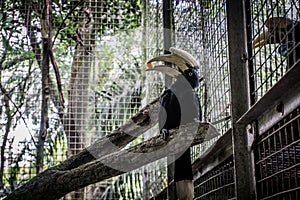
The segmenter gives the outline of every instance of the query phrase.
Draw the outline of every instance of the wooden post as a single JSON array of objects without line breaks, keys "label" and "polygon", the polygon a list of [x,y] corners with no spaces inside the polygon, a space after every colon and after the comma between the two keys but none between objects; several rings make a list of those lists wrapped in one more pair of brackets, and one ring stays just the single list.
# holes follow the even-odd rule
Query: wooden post
[{"label": "wooden post", "polygon": [[250,151],[248,147],[248,140],[246,128],[246,124],[238,124],[237,121],[249,108],[249,84],[247,52],[247,37],[245,7],[245,0],[236,1],[234,0],[228,0],[226,7],[227,14],[228,36],[230,71],[231,100],[232,122],[232,129],[233,151],[235,175],[235,185],[236,189],[235,192],[237,200],[250,200],[253,196],[253,177],[251,167],[251,162]]}]

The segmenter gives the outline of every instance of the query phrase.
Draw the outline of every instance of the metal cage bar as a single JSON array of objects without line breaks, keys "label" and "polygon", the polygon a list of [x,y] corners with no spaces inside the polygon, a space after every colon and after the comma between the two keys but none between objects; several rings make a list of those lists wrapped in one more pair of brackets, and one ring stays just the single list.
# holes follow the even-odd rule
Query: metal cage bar
[{"label": "metal cage bar", "polygon": [[[255,80],[254,82],[255,86],[251,92],[255,100],[252,104],[253,104],[263,96],[286,72],[288,70],[296,64],[300,57],[299,21],[299,5],[294,1],[278,1],[254,0],[249,2],[249,6],[248,10],[250,14],[248,25],[251,29],[251,34],[252,40],[250,39],[249,44],[252,48],[252,56],[249,58],[253,64],[251,71],[250,78]],[[260,38],[265,40],[261,44],[255,43],[255,39]]]},{"label": "metal cage bar", "polygon": [[234,172],[233,158],[231,155],[229,158],[202,176],[194,182],[195,188],[195,199],[198,200],[210,200],[227,199],[231,199],[235,197],[235,193]]},{"label": "metal cage bar", "polygon": [[229,72],[227,33],[227,22],[225,10],[225,1],[221,0],[215,1],[196,1],[191,0],[187,1],[174,1],[174,10],[175,46],[186,50],[196,57],[200,65],[200,73],[204,78],[198,90],[201,101],[203,113],[203,117],[205,121],[209,121],[215,124],[222,133],[225,133],[230,127],[230,123],[229,119],[230,115],[230,104],[229,81]]},{"label": "metal cage bar", "polygon": [[283,119],[277,123],[271,128],[259,136],[255,144],[255,165],[256,175],[257,193],[258,199],[283,199],[287,200],[298,199],[300,198],[300,108],[297,108]]}]

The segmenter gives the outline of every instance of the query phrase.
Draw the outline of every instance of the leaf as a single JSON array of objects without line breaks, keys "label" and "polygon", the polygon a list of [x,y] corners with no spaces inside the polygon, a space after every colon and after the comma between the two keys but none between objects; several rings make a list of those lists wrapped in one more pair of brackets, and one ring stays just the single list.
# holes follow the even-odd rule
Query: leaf
[{"label": "leaf", "polygon": [[4,48],[6,51],[10,51],[14,49],[10,46],[9,42],[3,34],[2,39]]}]

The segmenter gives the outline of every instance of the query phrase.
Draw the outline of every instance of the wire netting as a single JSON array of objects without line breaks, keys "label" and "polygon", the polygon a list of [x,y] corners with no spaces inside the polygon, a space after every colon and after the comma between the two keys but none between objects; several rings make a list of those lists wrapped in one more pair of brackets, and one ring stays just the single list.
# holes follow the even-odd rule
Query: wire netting
[{"label": "wire netting", "polygon": [[235,196],[235,192],[234,171],[233,158],[232,156],[226,160],[225,161],[209,171],[194,182],[195,188],[195,199],[211,200],[218,199],[233,199]]},{"label": "wire netting", "polygon": [[[140,1],[120,1],[73,1],[67,2],[61,7],[54,2],[53,4],[55,17],[53,21],[54,28],[61,28],[60,34],[54,35],[56,60],[59,65],[66,104],[65,111],[61,106],[56,88],[54,71],[50,72],[50,82],[49,121],[45,143],[44,162],[44,169],[59,163],[67,157],[77,153],[97,139],[106,135],[124,123],[141,108],[142,100],[143,70],[141,64],[144,63],[142,43],[143,30],[141,26],[142,20],[142,6]],[[1,136],[1,142],[6,141],[4,155],[8,157],[1,157],[1,163],[5,163],[5,175],[8,181],[4,183],[10,191],[36,175],[36,145],[41,115],[41,61],[41,45],[42,35],[38,33],[41,25],[37,19],[34,23],[25,20],[36,17],[34,12],[30,13],[30,9],[34,10],[39,6],[31,2],[15,2],[11,5],[1,0],[1,9],[7,10],[7,24],[15,26],[17,31],[10,33],[2,30],[1,34],[8,44],[1,42],[1,92],[5,95],[1,99],[1,130],[5,134]],[[143,175],[139,169],[135,176],[129,175],[114,178],[79,191],[71,195],[72,199],[99,199],[108,185],[122,184],[126,178],[127,188],[137,188],[133,190],[125,189],[114,189],[115,193],[122,197],[135,198],[142,195],[143,185]],[[74,26],[70,29],[64,28],[59,22],[60,17],[65,17],[65,21]],[[10,45],[18,51],[12,52],[4,45]],[[2,23],[5,16],[1,14]],[[70,36],[66,38],[60,36]]]},{"label": "wire netting", "polygon": [[[162,1],[147,1],[143,2],[135,1],[117,0],[119,1],[71,1],[62,7],[57,6],[54,13],[65,19],[74,28],[70,29],[64,29],[62,24],[56,23],[54,28],[61,28],[59,35],[54,33],[55,52],[61,75],[66,108],[62,107],[56,88],[54,71],[50,70],[50,83],[51,87],[48,134],[46,138],[44,168],[52,166],[63,160],[68,156],[76,154],[99,138],[105,136],[125,122],[144,105],[160,95],[164,89],[166,79],[163,74],[151,73],[144,74],[143,65],[146,59],[163,53],[164,38]],[[22,45],[26,50],[20,58],[16,52],[5,52],[5,43],[1,43],[2,58],[1,79],[2,101],[1,119],[4,131],[8,121],[5,117],[10,117],[3,112],[13,110],[15,115],[20,117],[11,116],[16,130],[20,128],[26,129],[24,141],[17,140],[15,136],[8,137],[6,152],[6,171],[8,177],[16,177],[10,181],[10,185],[15,187],[36,175],[34,151],[40,124],[42,98],[40,94],[42,81],[41,72],[41,46],[42,36],[35,27],[41,26],[37,19],[30,28],[28,20],[29,12],[35,5],[29,2],[15,2],[11,5],[1,1],[2,6],[15,21],[14,26],[19,27],[19,34],[13,35],[16,39],[11,41],[14,48]],[[200,64],[200,70],[204,79],[199,90],[204,114],[204,120],[214,123],[222,133],[229,128],[229,110],[228,75],[226,53],[226,22],[223,7],[225,2],[211,3],[207,1],[201,5],[196,1],[174,1],[172,5],[174,20],[174,46],[184,49],[196,56]],[[103,197],[114,199],[123,198],[128,199],[153,196],[163,189],[166,185],[166,167],[163,160],[122,176],[118,177],[90,186],[71,195],[73,199],[90,199]],[[146,139],[157,133],[156,129],[147,132],[141,140]],[[211,145],[212,141],[198,148],[197,155]],[[17,106],[12,104],[22,92],[24,97]],[[20,64],[25,67],[10,68],[17,59],[21,59]],[[19,13],[13,10],[21,7],[23,12]],[[215,50],[222,52],[222,57],[216,55]],[[164,166],[161,168],[153,170],[153,166]],[[59,21],[58,17],[54,18],[54,22]],[[218,68],[212,67],[218,62]],[[62,37],[65,33],[69,38]],[[73,11],[68,14],[67,9]],[[225,80],[225,84],[220,83]]]},{"label": "wire netting", "polygon": [[[44,145],[43,169],[53,166],[70,156],[76,154],[100,138],[105,136],[122,125],[142,107],[160,95],[167,85],[168,79],[163,74],[145,72],[145,60],[164,53],[164,44],[168,39],[173,46],[187,51],[196,57],[199,63],[199,71],[203,79],[197,91],[200,97],[204,121],[211,122],[222,135],[231,128],[231,113],[227,32],[226,1],[220,0],[211,1],[181,0],[171,1],[172,13],[171,30],[164,29],[163,0],[156,0],[134,1],[135,0],[81,1],[68,1],[62,6],[53,0],[55,58],[59,66],[65,100],[65,109],[61,104],[55,78],[55,72],[50,68],[49,81],[48,122],[46,126],[47,132]],[[1,167],[4,179],[1,183],[1,195],[8,193],[35,176],[40,168],[37,164],[37,148],[42,126],[40,122],[46,113],[42,111],[43,97],[42,77],[43,67],[41,24],[38,19],[37,5],[36,1],[1,1],[1,11],[0,72],[0,95]],[[254,0],[246,2],[249,40],[248,44],[250,65],[249,72],[252,105],[265,95],[269,89],[277,83],[290,68],[294,67],[300,57],[299,36],[299,4],[295,1],[277,1]],[[259,136],[255,150],[255,161],[257,192],[259,199],[299,199],[299,108],[271,128]],[[133,171],[87,187],[66,196],[66,199],[148,199],[155,196],[168,186],[166,159],[162,159]],[[195,199],[209,199],[234,198],[234,165],[233,156],[195,180]],[[193,147],[193,156],[194,160],[203,154],[218,138]],[[158,127],[154,127],[128,146],[144,141],[157,134]],[[265,41],[254,47],[256,38],[263,38]],[[262,34],[267,28],[272,38],[268,38],[267,33]],[[164,38],[167,34],[171,32],[171,38]],[[64,23],[68,24],[71,28],[64,27]],[[282,29],[282,33],[277,34],[278,29]]]},{"label": "wire netting", "polygon": [[[294,66],[298,61],[300,56],[299,52],[300,46],[299,41],[299,3],[296,1],[273,1],[255,0],[249,2],[249,21],[248,28],[251,28],[250,38],[254,38],[248,42],[251,47],[250,61],[253,65],[250,69],[250,80],[252,80],[253,87],[251,93],[252,99],[251,103],[253,104],[263,96],[276,82],[283,77],[287,70]],[[260,45],[255,44],[255,38],[260,38],[265,40]]]},{"label": "wire netting", "polygon": [[[145,24],[144,22],[145,29],[145,40],[146,60],[162,54],[164,53],[164,43],[163,12],[163,6],[162,1],[158,0],[145,0]],[[160,191],[167,187],[168,183],[167,176],[167,159],[163,158],[144,167],[147,179],[147,190],[142,198],[150,199],[150,197],[156,196]],[[158,73],[146,72],[145,77],[145,102],[149,102],[155,99],[160,96],[165,88],[166,84],[166,78],[164,74]],[[147,139],[153,136],[158,134],[158,126],[155,127],[146,132],[144,136],[146,140]]]},{"label": "wire netting", "polygon": [[290,113],[283,119],[268,130],[260,135],[257,139],[254,152],[255,152],[255,165],[256,175],[257,193],[258,199],[299,199],[300,195],[300,177],[299,173],[300,169],[300,158],[299,154],[300,148],[300,109],[298,108]]},{"label": "wire netting", "polygon": [[[249,5],[250,17],[249,28],[251,28],[251,37],[253,38],[249,43],[252,47],[252,55],[250,59],[253,65],[250,69],[250,79],[253,85],[251,92],[252,98],[251,104],[253,104],[262,98],[285,74],[290,68],[294,67],[299,59],[299,41],[298,37],[299,33],[298,23],[299,17],[299,3],[295,1],[282,1],[278,2],[268,1],[251,1]],[[256,140],[254,145],[257,194],[258,199],[299,199],[299,176],[297,172],[299,169],[299,156],[298,158],[299,150],[299,108],[291,113],[287,114],[285,118],[278,122],[266,132],[260,134]],[[259,38],[261,42],[257,43]]]},{"label": "wire netting", "polygon": [[[80,61],[79,66],[74,65],[71,74],[76,73],[75,82],[78,81],[78,88],[74,91],[75,109],[70,121],[81,118],[84,122],[82,127],[81,125],[82,135],[77,135],[81,132],[76,128],[73,135],[77,138],[84,137],[84,146],[88,146],[98,139],[110,133],[122,125],[140,109],[142,104],[143,72],[142,63],[144,63],[143,56],[143,30],[141,27],[142,10],[140,2],[136,1],[130,1],[120,0],[118,1],[91,1],[85,5],[89,12],[84,11],[78,20],[86,27],[88,20],[88,15],[90,11],[93,24],[91,33],[87,39],[88,43],[83,45],[91,49],[83,48],[79,53],[79,59],[86,58],[87,63],[83,66]],[[132,173],[127,174],[110,179],[86,188],[84,192],[84,199],[90,199],[100,198],[107,199],[134,199],[142,196],[144,188],[144,178],[142,169],[138,169]],[[83,73],[80,68],[84,71],[87,66],[87,74]],[[73,99],[71,91],[68,98]],[[77,127],[81,123],[75,123]],[[81,150],[77,146],[76,151]],[[80,104],[81,101],[87,105]],[[69,109],[73,105],[69,104]],[[88,94],[84,92],[88,90]],[[84,110],[80,110],[82,106]],[[82,84],[85,83],[86,87]]]},{"label": "wire netting", "polygon": [[[40,25],[37,21],[30,22],[28,16],[33,5],[29,2],[10,1],[12,2],[1,1],[1,17],[0,64],[0,89],[1,93],[0,100],[0,130],[1,134],[0,138],[1,142],[1,189],[0,196],[15,189],[36,175],[37,169],[36,160],[36,154],[38,142],[38,134],[40,131],[41,107],[42,103],[41,94],[42,75],[41,74],[42,66],[41,35],[35,34]],[[47,124],[48,128],[48,137],[45,138],[44,164],[44,168],[55,165],[66,158],[66,141],[61,124],[61,108],[56,99],[56,94],[55,84],[51,79],[55,75],[51,72],[49,84],[49,95],[54,98],[49,107],[49,114],[50,118]],[[62,65],[66,64],[66,60],[58,58]],[[64,55],[68,55],[68,49],[64,49]],[[63,78],[66,78],[65,74],[61,74]],[[58,52],[63,49],[57,48]],[[14,27],[12,32],[11,27]]]},{"label": "wire netting", "polygon": [[[186,50],[196,57],[199,63],[199,70],[200,74],[203,78],[198,91],[200,97],[203,117],[203,121],[207,121],[213,123],[217,127],[221,134],[225,133],[230,127],[230,104],[229,81],[229,72],[227,44],[227,25],[225,9],[225,1],[201,1],[201,3],[197,1],[174,1],[174,14],[175,40],[174,42],[176,47]],[[214,143],[217,138],[214,139],[194,148],[196,157],[198,156]]]}]

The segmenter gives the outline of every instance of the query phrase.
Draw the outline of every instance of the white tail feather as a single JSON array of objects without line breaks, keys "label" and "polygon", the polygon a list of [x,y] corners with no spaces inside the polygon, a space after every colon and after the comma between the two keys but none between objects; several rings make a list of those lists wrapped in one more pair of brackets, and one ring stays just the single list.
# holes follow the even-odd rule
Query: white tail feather
[{"label": "white tail feather", "polygon": [[194,186],[192,180],[184,180],[176,182],[176,189],[178,200],[193,200],[194,196]]}]

